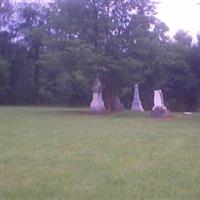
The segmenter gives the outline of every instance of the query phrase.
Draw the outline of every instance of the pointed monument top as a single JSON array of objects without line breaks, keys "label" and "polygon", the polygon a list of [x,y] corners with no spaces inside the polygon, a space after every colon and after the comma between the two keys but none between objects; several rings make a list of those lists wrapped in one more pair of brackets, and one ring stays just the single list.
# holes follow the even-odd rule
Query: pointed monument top
[{"label": "pointed monument top", "polygon": [[139,87],[137,83],[133,85],[135,86],[133,87],[138,88]]},{"label": "pointed monument top", "polygon": [[102,92],[102,87],[101,83],[99,79],[99,76],[97,76],[97,77],[92,88],[92,91],[95,92]]}]

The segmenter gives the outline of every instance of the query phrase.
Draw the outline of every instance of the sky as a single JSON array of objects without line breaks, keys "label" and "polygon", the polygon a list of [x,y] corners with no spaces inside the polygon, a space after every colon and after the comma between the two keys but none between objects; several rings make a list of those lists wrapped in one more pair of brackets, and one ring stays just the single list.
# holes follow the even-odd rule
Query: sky
[{"label": "sky", "polygon": [[158,5],[157,12],[158,12],[157,17],[158,18],[162,21],[170,28],[169,35],[172,36],[179,30],[181,29],[188,32],[191,35],[195,38],[197,33],[200,32],[200,0],[160,0],[160,4]]}]

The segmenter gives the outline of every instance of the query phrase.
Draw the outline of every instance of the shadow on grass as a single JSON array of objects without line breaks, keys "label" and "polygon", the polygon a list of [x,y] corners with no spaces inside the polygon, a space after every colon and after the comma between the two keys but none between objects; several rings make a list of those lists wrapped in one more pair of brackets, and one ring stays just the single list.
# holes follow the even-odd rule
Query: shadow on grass
[{"label": "shadow on grass", "polygon": [[42,113],[40,114],[55,115],[64,115],[62,116],[70,115],[68,116],[73,115],[78,115],[76,116],[81,115],[89,115],[89,111],[85,110],[74,109],[74,110],[69,109],[69,110],[65,108],[61,109],[59,108],[60,109],[45,110],[39,111]]},{"label": "shadow on grass", "polygon": [[150,117],[150,113],[148,112],[136,112],[125,110],[127,111],[121,112],[111,113],[108,115],[114,118],[148,118]]},{"label": "shadow on grass", "polygon": [[[150,111],[139,112],[135,111],[126,110],[122,112],[111,112],[107,111],[103,113],[99,114],[90,113],[88,108],[79,108],[61,107],[37,107],[37,111],[35,112],[39,113],[38,112],[43,115],[60,116],[87,116],[96,118],[97,117],[109,118],[118,119],[139,118],[143,119],[142,118],[157,120],[162,120],[167,121],[175,118],[180,119],[184,118],[195,119],[197,118],[200,119],[196,116],[200,116],[198,114],[190,116],[185,116],[181,113],[172,113],[171,112],[170,117],[162,118],[157,118],[151,117]],[[39,112],[38,110],[39,108]]]},{"label": "shadow on grass", "polygon": [[123,112],[111,112],[107,111],[103,113],[97,114],[91,113],[90,114],[89,109],[83,108],[55,108],[46,110],[40,110],[40,112],[41,114],[59,116],[57,115],[68,116],[82,116],[99,117],[117,118],[150,118],[150,113],[148,112],[135,112],[127,110],[126,110]]}]

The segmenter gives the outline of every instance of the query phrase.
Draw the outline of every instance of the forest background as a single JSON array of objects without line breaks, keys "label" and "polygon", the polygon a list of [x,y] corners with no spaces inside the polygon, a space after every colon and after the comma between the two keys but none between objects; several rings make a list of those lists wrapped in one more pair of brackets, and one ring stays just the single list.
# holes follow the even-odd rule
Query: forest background
[{"label": "forest background", "polygon": [[133,95],[133,89],[134,83],[139,83],[141,98],[145,109],[151,109],[153,105],[153,89],[162,89],[167,107],[174,111],[196,111],[200,106],[200,34],[197,35],[197,39],[195,43],[187,32],[180,30],[171,39],[167,34],[168,28],[166,24],[156,18],[156,3],[150,0],[81,0],[77,1],[71,0],[55,0],[50,3],[43,4],[39,3],[17,3],[13,4],[7,0],[2,0],[0,6],[0,104],[9,105],[42,105],[46,104],[76,106],[85,106],[89,105],[92,95],[91,89],[95,79],[99,76],[103,85],[103,95],[106,103],[110,96],[118,96],[126,108],[130,108]]}]

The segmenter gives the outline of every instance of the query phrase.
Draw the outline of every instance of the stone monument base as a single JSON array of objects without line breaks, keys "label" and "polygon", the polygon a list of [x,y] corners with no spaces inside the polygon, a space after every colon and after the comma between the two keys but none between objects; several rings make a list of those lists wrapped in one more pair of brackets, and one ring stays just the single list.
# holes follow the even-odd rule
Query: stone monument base
[{"label": "stone monument base", "polygon": [[131,111],[145,112],[144,111],[144,110],[141,103],[140,102],[138,103],[133,103],[131,107]]},{"label": "stone monument base", "polygon": [[97,109],[95,108],[90,108],[89,111],[90,114],[102,114],[106,113],[106,109],[104,108]]},{"label": "stone monument base", "polygon": [[170,116],[170,112],[165,108],[167,107],[164,107],[158,106],[154,108],[151,112],[151,116],[155,118],[166,118]]}]

